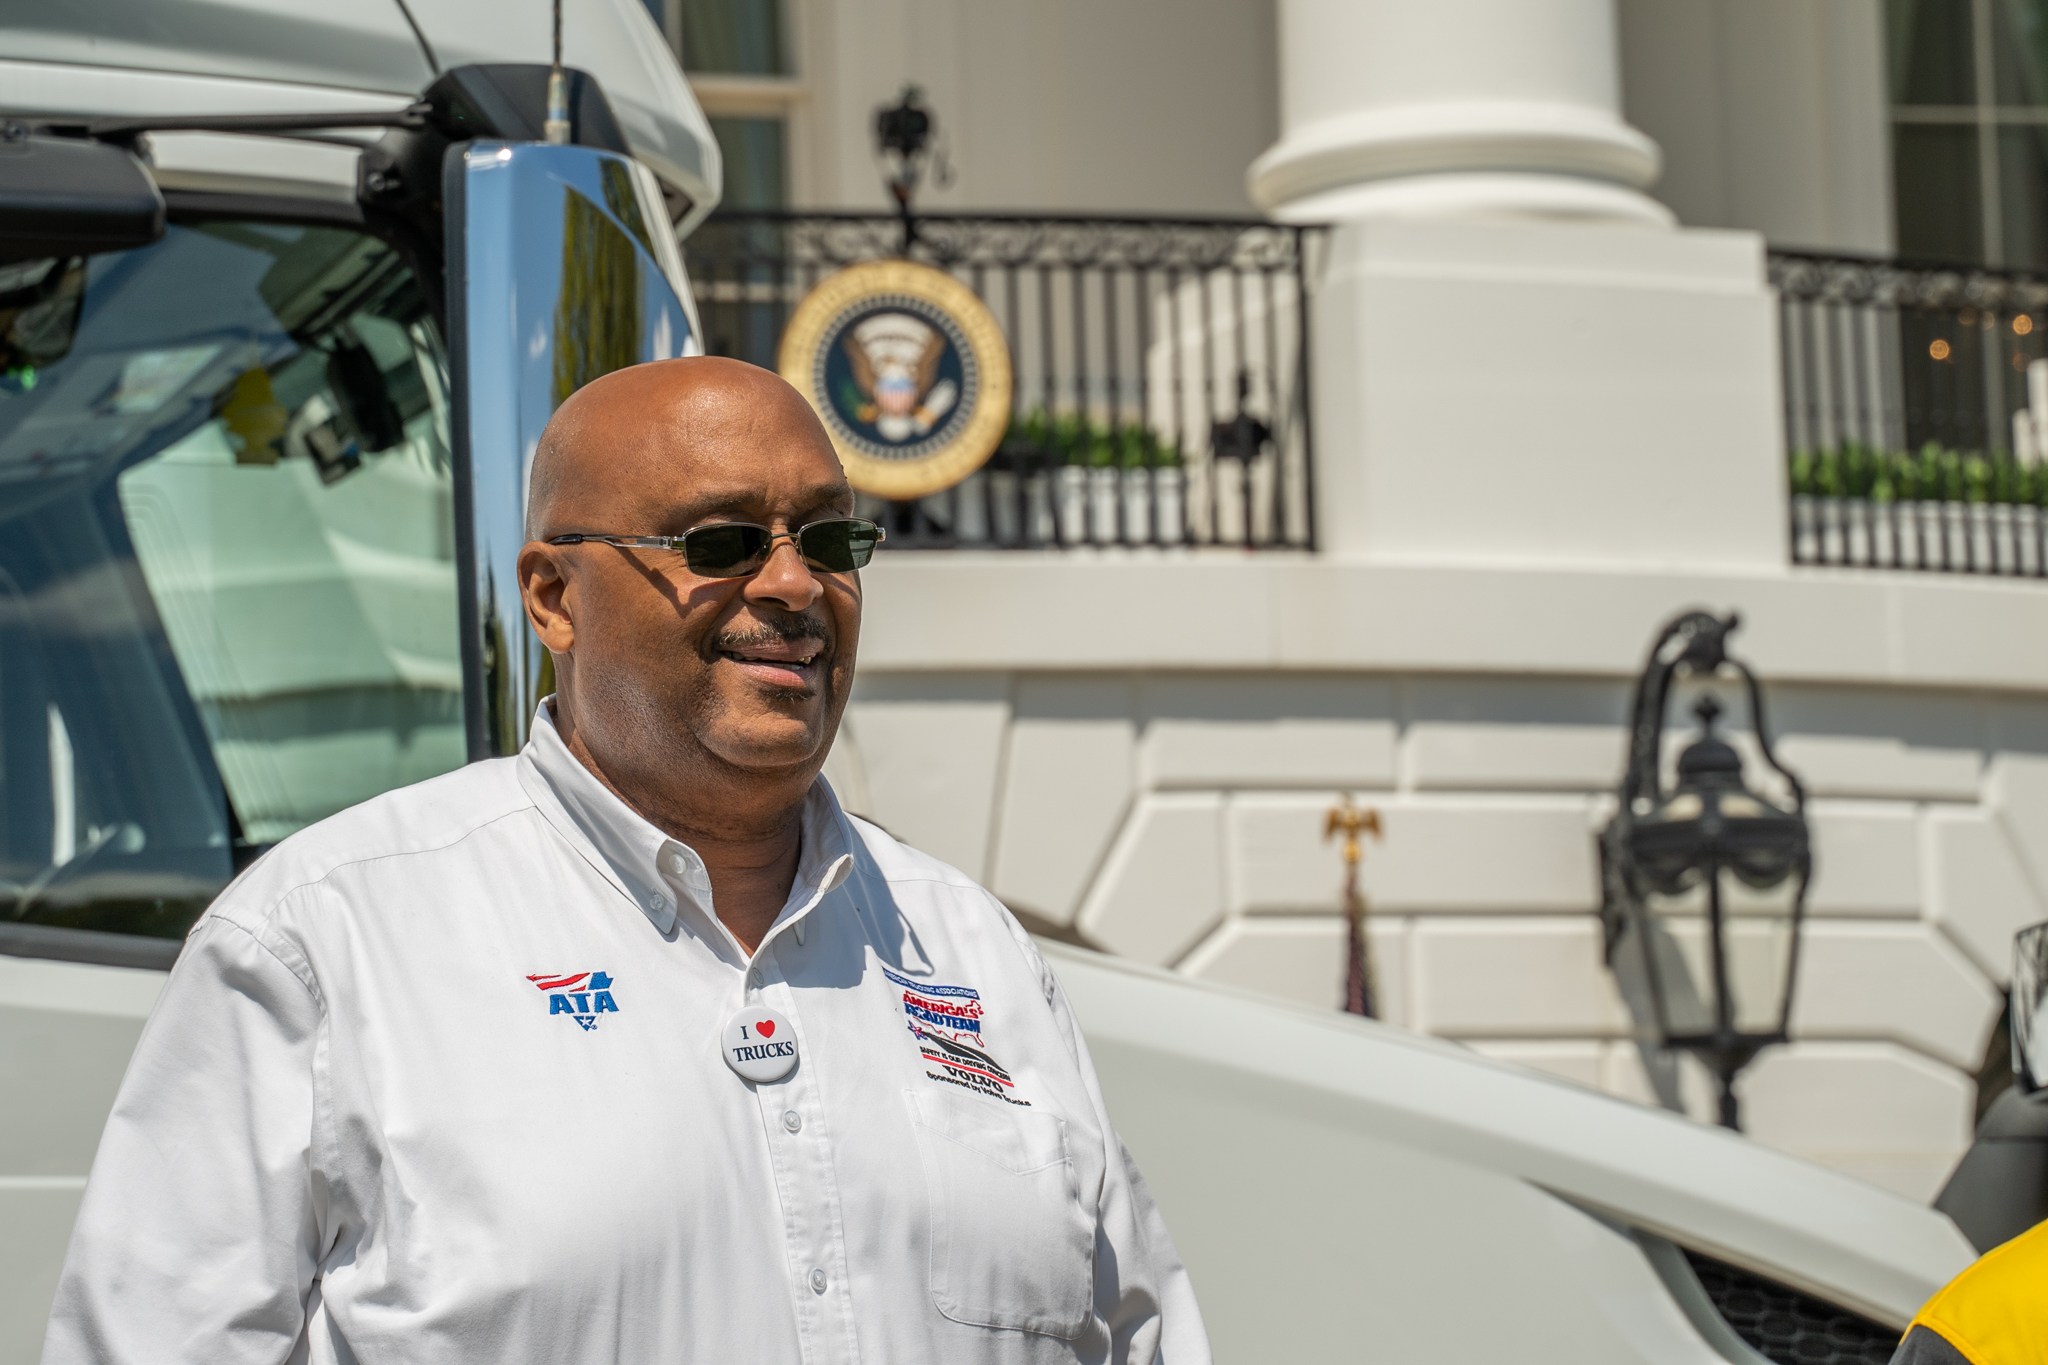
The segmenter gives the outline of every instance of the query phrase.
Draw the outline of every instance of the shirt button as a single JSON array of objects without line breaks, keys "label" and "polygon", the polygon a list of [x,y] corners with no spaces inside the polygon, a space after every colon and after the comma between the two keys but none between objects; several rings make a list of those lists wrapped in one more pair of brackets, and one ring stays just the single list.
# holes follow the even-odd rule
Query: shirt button
[{"label": "shirt button", "polygon": [[826,1291],[828,1283],[826,1272],[821,1268],[814,1268],[810,1274],[809,1281],[811,1287],[815,1293],[822,1294]]},{"label": "shirt button", "polygon": [[752,987],[758,989],[763,985],[763,979],[761,973],[757,969],[750,972],[748,976],[748,984]]},{"label": "shirt button", "polygon": [[802,1125],[801,1117],[796,1111],[792,1110],[784,1113],[782,1117],[783,1124],[787,1131],[794,1133],[798,1132]]},{"label": "shirt button", "polygon": [[649,895],[647,902],[649,908],[658,911],[666,908],[666,902],[664,898],[658,895]]}]

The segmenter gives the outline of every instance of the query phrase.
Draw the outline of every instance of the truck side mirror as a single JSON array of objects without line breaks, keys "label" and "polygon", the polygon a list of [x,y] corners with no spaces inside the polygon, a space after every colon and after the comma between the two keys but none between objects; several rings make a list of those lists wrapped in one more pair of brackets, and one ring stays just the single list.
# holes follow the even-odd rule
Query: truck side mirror
[{"label": "truck side mirror", "polygon": [[2014,939],[2015,960],[2011,984],[2012,1058],[2017,1084],[2030,1094],[2048,1087],[2048,921],[2020,931]]},{"label": "truck side mirror", "polygon": [[449,147],[443,169],[454,450],[457,467],[468,471],[469,498],[457,510],[458,572],[463,582],[465,707],[472,759],[517,752],[545,687],[547,660],[525,621],[515,564],[524,542],[529,465],[543,430],[558,405],[578,388],[614,370],[641,363],[703,353],[679,253],[653,173],[628,157],[589,146],[479,141]]},{"label": "truck side mirror", "polygon": [[147,246],[165,235],[166,205],[153,180],[134,155],[120,147],[87,139],[34,134],[25,123],[11,119],[0,125],[0,263],[80,256]]},{"label": "truck side mirror", "polygon": [[2020,931],[2015,937],[2015,960],[2011,986],[2012,1055],[2016,1084],[1997,1096],[1978,1125],[1975,1140],[1933,1205],[1950,1217],[1981,1254],[2048,1219],[2048,921]]}]

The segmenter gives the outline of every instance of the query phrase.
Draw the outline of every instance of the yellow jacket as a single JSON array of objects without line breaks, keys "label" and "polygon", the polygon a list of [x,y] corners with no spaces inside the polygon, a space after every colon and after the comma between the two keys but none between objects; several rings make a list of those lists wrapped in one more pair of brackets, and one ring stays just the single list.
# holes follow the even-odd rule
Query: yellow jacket
[{"label": "yellow jacket", "polygon": [[2048,1222],[1987,1252],[1940,1291],[1919,1311],[1892,1362],[1898,1365],[2048,1365]]}]

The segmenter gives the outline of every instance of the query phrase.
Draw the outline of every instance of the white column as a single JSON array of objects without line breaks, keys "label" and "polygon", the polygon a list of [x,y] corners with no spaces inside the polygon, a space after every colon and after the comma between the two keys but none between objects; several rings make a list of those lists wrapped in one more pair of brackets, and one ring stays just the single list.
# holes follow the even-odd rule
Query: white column
[{"label": "white column", "polygon": [[1666,227],[1673,216],[1640,191],[1655,181],[1661,159],[1654,143],[1621,120],[1614,0],[1279,0],[1282,138],[1248,170],[1248,192],[1265,209],[1289,221],[1356,220],[1369,217],[1526,216],[1600,219]]},{"label": "white column", "polygon": [[1659,170],[1656,145],[1621,120],[1614,0],[1280,0],[1283,136],[1248,172],[1252,195],[1285,221],[1327,223],[1312,300],[1318,543],[1337,558],[1494,568],[1701,569],[1785,573],[1787,504],[1775,302],[1765,280],[1763,240],[1754,233],[1677,229],[1669,212],[1640,192]]}]

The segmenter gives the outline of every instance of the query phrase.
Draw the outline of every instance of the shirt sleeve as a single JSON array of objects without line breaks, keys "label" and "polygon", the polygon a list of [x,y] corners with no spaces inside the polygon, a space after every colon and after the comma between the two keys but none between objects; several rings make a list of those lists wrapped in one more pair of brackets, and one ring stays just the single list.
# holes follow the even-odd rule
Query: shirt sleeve
[{"label": "shirt sleeve", "polygon": [[1111,1122],[1085,1039],[1055,974],[1006,910],[1002,915],[1043,982],[1046,1000],[1077,1064],[1107,1146],[1104,1182],[1098,1207],[1096,1313],[1109,1332],[1108,1365],[1209,1365],[1212,1356],[1189,1276],[1140,1171]]},{"label": "shirt sleeve", "polygon": [[271,1365],[288,1359],[301,1335],[322,1249],[312,1158],[316,1050],[323,1012],[303,961],[294,969],[250,930],[215,913],[195,928],[141,1036],[98,1147],[58,1289],[42,1358],[43,1365],[125,1365],[129,1362]]}]

